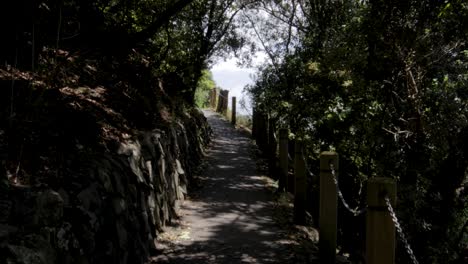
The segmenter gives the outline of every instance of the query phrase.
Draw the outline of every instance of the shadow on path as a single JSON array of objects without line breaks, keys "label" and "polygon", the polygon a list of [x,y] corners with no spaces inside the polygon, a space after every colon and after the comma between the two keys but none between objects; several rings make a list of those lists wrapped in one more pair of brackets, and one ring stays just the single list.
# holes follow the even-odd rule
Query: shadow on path
[{"label": "shadow on path", "polygon": [[191,199],[186,201],[181,209],[182,221],[181,225],[165,233],[166,239],[170,236],[173,244],[162,250],[163,254],[153,259],[158,263],[285,263],[290,256],[287,249],[288,240],[282,240],[286,235],[276,225],[272,217],[273,203],[271,195],[265,188],[265,181],[256,174],[256,163],[250,158],[249,150],[251,146],[250,140],[236,130],[227,122],[211,111],[204,111],[214,132],[214,137],[212,145],[207,154],[207,168],[202,179],[202,188]]}]

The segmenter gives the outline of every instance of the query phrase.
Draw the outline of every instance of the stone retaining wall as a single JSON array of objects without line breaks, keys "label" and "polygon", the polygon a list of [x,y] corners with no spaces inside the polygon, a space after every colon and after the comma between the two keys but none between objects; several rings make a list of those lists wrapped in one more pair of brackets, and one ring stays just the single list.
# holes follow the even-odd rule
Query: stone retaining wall
[{"label": "stone retaining wall", "polygon": [[166,224],[177,218],[178,206],[187,193],[187,188],[195,169],[203,155],[203,148],[208,143],[211,131],[204,116],[198,111],[194,110],[173,124],[163,128],[142,132],[125,142],[121,142],[117,153],[98,153],[94,156],[85,158],[79,168],[71,168],[65,182],[54,188],[47,186],[26,187],[10,185],[3,176],[0,188],[0,263],[29,263],[34,264],[57,263],[146,263],[150,255],[156,254],[156,238]]}]

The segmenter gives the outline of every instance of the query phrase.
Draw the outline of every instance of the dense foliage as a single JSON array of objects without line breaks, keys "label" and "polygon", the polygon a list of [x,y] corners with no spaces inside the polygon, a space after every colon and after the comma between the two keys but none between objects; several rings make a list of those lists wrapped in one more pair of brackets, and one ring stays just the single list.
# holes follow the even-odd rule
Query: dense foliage
[{"label": "dense foliage", "polygon": [[[56,1],[12,1],[2,2],[0,9],[2,39],[4,47],[0,52],[0,65],[8,65],[23,70],[44,74],[57,75],[52,69],[62,67],[57,60],[57,56],[65,54],[66,60],[78,54],[85,55],[97,52],[108,62],[124,64],[130,61],[130,66],[120,70],[128,75],[167,80],[166,92],[183,97],[189,104],[193,104],[196,86],[203,70],[208,68],[213,59],[225,56],[241,47],[243,42],[235,18],[238,13],[255,1],[181,0],[176,1],[160,0],[140,0],[124,1],[114,0],[84,1],[58,0]],[[145,61],[143,67],[132,67],[131,61]]]},{"label": "dense foliage", "polygon": [[[3,47],[0,51],[0,69],[26,77],[36,77],[34,84],[47,89],[104,85],[123,97],[147,100],[161,97],[155,90],[172,98],[180,98],[189,105],[202,104],[205,93],[196,94],[197,85],[203,92],[213,86],[205,69],[217,58],[235,54],[245,63],[250,62],[250,52],[261,49],[268,55],[269,61],[260,67],[255,84],[248,88],[257,109],[278,121],[278,127],[289,127],[294,135],[308,141],[309,162],[316,160],[320,151],[335,149],[340,155],[341,180],[345,196],[357,203],[363,198],[358,194],[367,177],[384,176],[397,179],[399,190],[398,213],[420,263],[453,263],[466,257],[468,212],[467,203],[468,129],[468,3],[464,0],[366,0],[362,1],[346,0],[225,0],[82,0],[24,1],[1,1],[0,20]],[[340,225],[342,236],[347,238],[362,235],[356,226],[346,225],[343,220]],[[15,124],[15,104],[0,108],[9,114],[9,125]],[[399,264],[409,258],[401,251]],[[159,107],[156,103],[146,102],[150,109]],[[99,83],[95,83],[97,74],[104,75]],[[122,79],[126,79],[128,85],[122,85]],[[82,74],[77,76],[78,67]],[[135,103],[132,108],[141,107]]]},{"label": "dense foliage", "polygon": [[[335,150],[340,154],[342,187],[346,197],[359,201],[359,190],[368,177],[381,176],[396,178],[400,194],[398,212],[413,248],[421,263],[451,263],[463,260],[466,253],[468,240],[466,227],[468,219],[467,195],[468,139],[468,3],[464,1],[384,1],[380,0],[360,1],[341,0],[335,1],[297,1],[265,1],[260,10],[267,19],[249,19],[253,28],[262,26],[268,29],[256,32],[271,60],[260,68],[255,84],[248,88],[258,109],[279,120],[280,126],[289,127],[296,136],[307,140],[310,160],[316,160],[320,151]],[[340,225],[344,235],[356,232],[356,226],[349,226],[343,221]],[[401,249],[399,264],[410,260]],[[274,28],[285,28],[278,35]]]},{"label": "dense foliage", "polygon": [[199,108],[203,108],[208,107],[209,103],[210,103],[209,99],[210,93],[211,90],[216,89],[216,85],[213,79],[212,73],[208,70],[204,70],[202,74],[202,76],[198,82],[198,83],[195,94],[195,103]]}]

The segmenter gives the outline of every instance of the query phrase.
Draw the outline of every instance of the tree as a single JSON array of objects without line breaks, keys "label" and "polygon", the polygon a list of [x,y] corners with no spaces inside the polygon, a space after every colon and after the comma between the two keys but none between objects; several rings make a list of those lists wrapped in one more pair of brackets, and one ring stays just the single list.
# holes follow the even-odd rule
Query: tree
[{"label": "tree", "polygon": [[200,108],[204,108],[208,106],[209,104],[209,92],[214,89],[216,89],[216,84],[213,79],[212,74],[209,70],[203,70],[202,76],[199,81],[197,87],[197,89],[195,95],[195,100],[196,106]]},{"label": "tree", "polygon": [[[266,51],[270,53],[271,61],[259,69],[256,83],[248,88],[258,108],[291,127],[293,133],[309,142],[309,158],[316,159],[319,151],[334,149],[339,152],[342,165],[351,176],[342,177],[345,196],[354,197],[365,179],[376,175],[393,177],[399,181],[401,207],[399,211],[405,230],[411,230],[409,236],[416,253],[422,262],[443,263],[456,260],[465,246],[460,240],[466,221],[466,173],[468,166],[466,162],[467,116],[467,67],[466,44],[468,6],[460,1],[343,1],[265,1],[261,9],[269,15],[259,18],[273,24],[284,24],[278,28],[296,28],[294,36],[298,38],[293,49],[288,46],[290,35],[276,32],[273,27],[257,32]],[[342,226],[344,232],[352,232],[352,227]],[[259,28],[258,22],[252,18],[250,23]],[[438,237],[437,241],[428,239],[429,236]],[[399,258],[405,258],[403,251]]]}]

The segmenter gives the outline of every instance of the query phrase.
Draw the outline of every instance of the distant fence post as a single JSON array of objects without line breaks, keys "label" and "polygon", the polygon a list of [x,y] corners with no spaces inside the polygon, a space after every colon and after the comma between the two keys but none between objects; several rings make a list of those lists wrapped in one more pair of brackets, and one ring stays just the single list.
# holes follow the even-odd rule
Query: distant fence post
[{"label": "distant fence post", "polygon": [[368,180],[367,189],[367,201],[368,207],[366,225],[366,252],[367,264],[395,264],[395,228],[385,202],[385,196],[388,196],[394,208],[396,201],[396,184],[393,179],[380,177],[376,177]]},{"label": "distant fence post", "polygon": [[258,115],[258,123],[257,140],[257,145],[261,151],[262,151],[265,155],[267,150],[268,152],[268,135],[269,137],[268,128],[268,116],[261,112]]},{"label": "distant fence post", "polygon": [[216,109],[217,92],[217,89],[215,88],[213,89],[212,90],[211,105],[212,108],[215,109]]},{"label": "distant fence post", "polygon": [[223,90],[220,90],[218,96],[218,98],[216,108],[216,112],[218,113],[222,113],[223,109],[223,98],[222,96]]},{"label": "distant fence post", "polygon": [[288,139],[289,133],[288,129],[279,129],[279,150],[280,170],[281,172],[279,180],[279,185],[278,189],[280,192],[284,190],[288,190],[287,186],[288,170]]},{"label": "distant fence post", "polygon": [[332,165],[335,172],[336,177],[338,177],[338,155],[334,152],[322,152],[320,156],[320,198],[319,221],[319,246],[321,262],[327,264],[335,263],[336,257],[337,235],[337,190],[332,173]]},{"label": "distant fence post", "polygon": [[275,133],[276,133],[276,119],[274,118],[269,117],[268,122],[268,151],[267,149],[268,155],[268,160],[269,176],[273,176],[277,175],[277,149],[278,145]]},{"label": "distant fence post", "polygon": [[228,90],[224,90],[222,91],[223,97],[223,107],[222,112],[225,117],[227,113],[228,105],[229,92]]},{"label": "distant fence post", "polygon": [[254,106],[252,110],[252,139],[256,139],[257,137],[257,127],[258,123],[257,112],[256,106]]},{"label": "distant fence post", "polygon": [[264,128],[263,125],[264,125],[263,120],[263,114],[257,110],[257,114],[256,112],[257,119],[256,134],[255,133],[256,137],[255,136],[256,143],[259,149],[261,150],[261,144],[263,133]]},{"label": "distant fence post", "polygon": [[296,139],[295,144],[295,161],[294,159],[295,164],[294,168],[295,180],[294,208],[294,222],[297,224],[305,224],[305,218],[306,192],[307,188],[306,183],[306,177],[305,162],[303,154],[303,141]]},{"label": "distant fence post", "polygon": [[236,123],[236,98],[234,95],[232,98],[232,111],[231,115],[232,114],[231,122],[235,127]]},{"label": "distant fence post", "polygon": [[228,104],[228,100],[229,92],[228,90],[220,90],[220,92],[218,98],[218,102],[216,110],[217,112],[222,114],[222,115],[226,116]]}]

